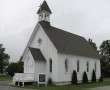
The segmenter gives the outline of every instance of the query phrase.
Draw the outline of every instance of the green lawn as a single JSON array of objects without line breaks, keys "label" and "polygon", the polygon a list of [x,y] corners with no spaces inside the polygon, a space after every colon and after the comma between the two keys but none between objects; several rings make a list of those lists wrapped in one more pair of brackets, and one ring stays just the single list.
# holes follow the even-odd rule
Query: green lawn
[{"label": "green lawn", "polygon": [[5,81],[12,80],[12,77],[8,75],[0,75],[0,81]]},{"label": "green lawn", "polygon": [[43,87],[39,87],[32,85],[34,86],[29,85],[28,87],[28,85],[24,87],[26,88],[30,89],[28,88],[32,89],[39,90],[86,90],[84,89],[88,90],[86,89],[96,87],[102,86],[106,86],[110,85],[110,78],[105,78],[103,82],[91,83],[83,84],[73,85],[61,86],[57,87],[59,86],[51,86],[47,87],[41,86]]},{"label": "green lawn", "polygon": [[[84,84],[72,85],[58,86],[50,86],[46,87],[44,86],[38,87],[35,85],[25,85],[25,88],[37,90],[86,90],[84,89],[88,90],[86,89],[91,88],[102,86],[106,86],[110,85],[110,78],[105,78],[103,82],[91,83]],[[12,80],[12,77],[8,75],[2,75],[4,76],[0,76],[0,81],[3,81]]]}]

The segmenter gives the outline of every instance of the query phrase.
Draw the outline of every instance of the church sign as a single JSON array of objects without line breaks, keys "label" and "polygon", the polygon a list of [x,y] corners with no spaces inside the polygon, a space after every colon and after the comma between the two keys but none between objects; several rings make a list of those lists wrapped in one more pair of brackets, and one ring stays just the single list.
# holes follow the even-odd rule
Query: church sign
[{"label": "church sign", "polygon": [[45,80],[46,75],[44,74],[39,74],[39,82],[45,82],[46,78]]},{"label": "church sign", "polygon": [[40,83],[41,84],[45,84],[47,86],[46,78],[46,74],[44,73],[39,73],[38,76],[38,87]]}]

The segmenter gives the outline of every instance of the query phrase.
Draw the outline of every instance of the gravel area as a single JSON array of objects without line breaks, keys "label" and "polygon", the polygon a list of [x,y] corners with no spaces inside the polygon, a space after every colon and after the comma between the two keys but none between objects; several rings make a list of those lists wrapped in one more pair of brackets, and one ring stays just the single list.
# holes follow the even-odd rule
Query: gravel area
[{"label": "gravel area", "polygon": [[31,89],[27,89],[16,87],[12,87],[7,84],[11,83],[11,81],[0,81],[0,90],[33,90]]},{"label": "gravel area", "polygon": [[[33,90],[31,89],[27,89],[16,87],[12,87],[7,84],[11,83],[11,81],[0,81],[0,90]],[[89,89],[90,90],[110,90],[110,86],[102,86],[104,87],[100,87]]]}]

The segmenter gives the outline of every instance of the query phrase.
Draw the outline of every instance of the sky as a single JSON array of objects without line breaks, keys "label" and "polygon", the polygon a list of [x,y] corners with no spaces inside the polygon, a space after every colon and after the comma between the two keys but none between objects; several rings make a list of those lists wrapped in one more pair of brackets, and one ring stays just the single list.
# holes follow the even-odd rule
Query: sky
[{"label": "sky", "polygon": [[[52,14],[50,18],[51,19],[50,21],[51,25],[69,32],[85,37],[88,41],[88,38],[91,38],[95,43],[96,41],[97,46],[101,46],[99,45],[105,40],[110,39],[110,0],[46,0],[52,12]],[[45,0],[0,0],[0,41],[6,49],[6,54],[7,52],[10,56],[11,57],[9,61],[11,62],[15,62],[19,60],[23,52],[34,29],[34,28],[38,21],[38,15],[36,14],[38,10],[40,5]]]}]

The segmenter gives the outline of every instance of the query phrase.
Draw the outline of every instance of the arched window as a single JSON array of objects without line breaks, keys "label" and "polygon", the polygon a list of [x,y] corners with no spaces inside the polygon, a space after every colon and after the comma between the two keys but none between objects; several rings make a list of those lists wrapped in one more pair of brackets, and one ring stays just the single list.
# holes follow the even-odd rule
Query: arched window
[{"label": "arched window", "polygon": [[49,15],[47,15],[47,20],[49,20]]},{"label": "arched window", "polygon": [[52,62],[51,58],[49,62],[50,68],[50,72],[52,72]]},{"label": "arched window", "polygon": [[43,14],[39,14],[41,15],[39,16],[41,21],[43,18]]},{"label": "arched window", "polygon": [[42,15],[40,15],[40,20],[42,17]]},{"label": "arched window", "polygon": [[45,19],[47,17],[46,13],[45,15]]},{"label": "arched window", "polygon": [[65,71],[68,72],[68,60],[66,58],[65,63]]},{"label": "arched window", "polygon": [[80,68],[79,63],[79,59],[77,62],[77,71],[78,73]]},{"label": "arched window", "polygon": [[95,67],[95,73],[97,70],[97,63],[96,61],[94,65]]},{"label": "arched window", "polygon": [[42,13],[42,17],[43,19],[43,15]]},{"label": "arched window", "polygon": [[87,60],[87,72],[89,72],[89,62]]},{"label": "arched window", "polygon": [[44,15],[40,14],[40,20],[42,20],[43,16]]}]

